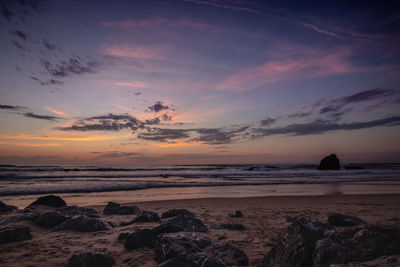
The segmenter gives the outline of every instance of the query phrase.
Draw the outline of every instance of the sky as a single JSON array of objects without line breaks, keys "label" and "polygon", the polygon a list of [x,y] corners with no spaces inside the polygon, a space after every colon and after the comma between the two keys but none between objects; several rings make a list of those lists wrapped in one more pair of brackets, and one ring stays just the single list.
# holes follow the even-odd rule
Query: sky
[{"label": "sky", "polygon": [[120,165],[139,166],[177,164],[240,163],[318,163],[323,156],[336,153],[342,162],[400,162],[400,1],[314,1],[172,0],[125,1],[53,0],[0,0],[0,164],[33,165]]}]

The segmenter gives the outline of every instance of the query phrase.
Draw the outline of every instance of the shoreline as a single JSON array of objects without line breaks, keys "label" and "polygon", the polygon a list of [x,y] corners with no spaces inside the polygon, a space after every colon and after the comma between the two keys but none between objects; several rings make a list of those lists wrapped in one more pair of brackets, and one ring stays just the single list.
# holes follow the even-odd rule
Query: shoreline
[{"label": "shoreline", "polygon": [[[86,206],[105,205],[110,201],[118,202],[123,204],[128,203],[196,199],[221,198],[273,197],[276,196],[309,196],[350,195],[379,195],[400,194],[400,182],[394,181],[372,181],[368,182],[354,182],[340,183],[318,184],[290,184],[260,185],[254,186],[250,185],[232,186],[200,187],[181,187],[153,188],[137,190],[100,192],[82,193],[54,193],[67,201],[71,205]],[[25,195],[15,195],[1,196],[0,200],[11,205],[23,208],[39,197],[47,194],[30,194]]]}]

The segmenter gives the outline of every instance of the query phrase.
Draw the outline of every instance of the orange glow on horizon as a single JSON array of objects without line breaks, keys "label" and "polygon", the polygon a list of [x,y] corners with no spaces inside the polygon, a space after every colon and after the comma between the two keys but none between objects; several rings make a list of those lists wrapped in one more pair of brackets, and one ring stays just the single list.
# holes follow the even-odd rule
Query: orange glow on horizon
[{"label": "orange glow on horizon", "polygon": [[20,134],[21,135],[0,135],[0,138],[7,139],[14,139],[35,140],[49,140],[68,141],[98,141],[111,140],[117,138],[116,136],[97,136],[79,137],[59,136],[36,136]]}]

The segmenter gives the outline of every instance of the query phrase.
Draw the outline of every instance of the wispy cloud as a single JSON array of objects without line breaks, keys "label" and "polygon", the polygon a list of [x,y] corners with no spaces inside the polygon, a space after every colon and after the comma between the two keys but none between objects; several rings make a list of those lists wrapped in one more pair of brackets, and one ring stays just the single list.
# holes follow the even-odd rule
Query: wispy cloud
[{"label": "wispy cloud", "polygon": [[203,31],[224,32],[230,31],[228,29],[207,23],[199,21],[195,21],[187,19],[171,19],[160,17],[157,17],[144,20],[135,20],[128,18],[122,21],[118,21],[102,22],[101,25],[112,28],[118,28],[126,30],[132,30],[140,28],[158,27],[162,27],[164,30],[166,27],[179,28],[183,28],[194,29]]},{"label": "wispy cloud", "polygon": [[20,106],[8,105],[4,105],[0,104],[0,110],[18,110],[25,109],[25,107]]},{"label": "wispy cloud", "polygon": [[55,121],[59,119],[64,119],[60,117],[59,117],[44,115],[40,115],[30,112],[28,112],[23,114],[25,117],[37,119],[51,121]]},{"label": "wispy cloud", "polygon": [[138,81],[126,81],[124,82],[116,82],[115,84],[118,86],[124,87],[141,88],[147,88],[148,86],[148,84],[144,82]]},{"label": "wispy cloud", "polygon": [[63,82],[58,80],[52,79],[45,81],[42,80],[37,77],[33,76],[31,76],[31,79],[35,81],[41,85],[43,86],[52,85],[59,85],[63,84]]},{"label": "wispy cloud", "polygon": [[76,137],[72,136],[38,136],[22,134],[18,135],[10,135],[0,134],[0,138],[5,139],[12,139],[33,140],[45,140],[66,141],[102,141],[115,139],[118,137],[114,136],[97,136],[99,135],[93,136]]},{"label": "wispy cloud", "polygon": [[119,57],[123,57],[143,59],[155,59],[159,60],[166,59],[168,54],[170,54],[172,49],[171,46],[158,44],[138,46],[126,44],[114,44],[110,45],[104,45],[99,49],[104,53],[110,55]]},{"label": "wispy cloud", "polygon": [[216,87],[221,90],[244,91],[259,87],[263,85],[268,84],[285,81],[294,81],[336,74],[350,73],[358,70],[345,58],[350,55],[350,51],[345,49],[330,53],[319,51],[304,50],[302,51],[297,51],[298,55],[294,56],[290,55],[276,60],[267,60],[264,64],[243,69],[232,75],[222,80]]},{"label": "wispy cloud", "polygon": [[182,0],[185,2],[189,2],[194,3],[200,5],[205,5],[213,7],[226,9],[238,11],[243,11],[260,14],[261,12],[258,10],[254,8],[243,5],[248,2],[246,1],[231,1],[225,0],[221,1],[215,0]]},{"label": "wispy cloud", "polygon": [[67,114],[64,112],[60,110],[57,110],[53,108],[46,106],[45,105],[44,109],[58,115],[62,116],[66,116]]},{"label": "wispy cloud", "polygon": [[0,145],[8,145],[15,146],[32,147],[49,147],[60,146],[60,144],[56,143],[31,143],[13,142],[6,142],[0,141]]}]

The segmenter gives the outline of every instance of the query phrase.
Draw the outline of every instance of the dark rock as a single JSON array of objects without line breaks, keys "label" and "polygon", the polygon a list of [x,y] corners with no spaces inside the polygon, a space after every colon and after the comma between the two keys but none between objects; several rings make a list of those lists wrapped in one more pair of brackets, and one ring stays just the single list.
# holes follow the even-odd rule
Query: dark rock
[{"label": "dark rock", "polygon": [[336,236],[336,240],[329,238],[325,238],[318,241],[314,250],[313,255],[313,260],[314,266],[324,267],[328,267],[332,264],[343,264],[352,261],[357,260],[359,256],[359,252],[356,247],[355,247],[349,242],[345,242],[345,240],[341,240],[337,238],[339,236]]},{"label": "dark rock", "polygon": [[285,216],[284,218],[286,222],[291,222],[291,223],[299,219],[297,217]]},{"label": "dark rock", "polygon": [[229,214],[230,218],[231,217],[243,218],[243,214],[240,210],[236,210],[234,214]]},{"label": "dark rock", "polygon": [[163,234],[158,236],[155,245],[155,258],[157,262],[162,263],[158,266],[225,266],[225,264],[220,260],[210,255],[207,255],[202,249],[211,245],[211,240],[207,238],[198,236],[188,235]]},{"label": "dark rock", "polygon": [[240,266],[247,266],[249,262],[249,261],[246,254],[241,250],[229,244],[216,244],[212,246],[212,251],[215,256],[221,260],[227,265]]},{"label": "dark rock", "polygon": [[185,216],[178,216],[176,217],[171,219],[166,223],[174,225],[183,229],[183,231],[194,232],[208,232],[208,231],[207,227],[203,224],[201,220],[198,219]]},{"label": "dark rock", "polygon": [[111,256],[104,254],[100,253],[86,252],[81,252],[83,253],[76,254],[71,257],[65,262],[63,266],[66,267],[107,267],[112,266],[115,264],[115,260]]},{"label": "dark rock", "polygon": [[245,227],[241,224],[231,223],[229,224],[223,224],[213,225],[212,228],[215,229],[219,230],[219,229],[236,230],[245,230]]},{"label": "dark rock", "polygon": [[364,221],[358,218],[353,216],[349,216],[335,213],[328,215],[328,223],[334,226],[353,226],[365,223]]},{"label": "dark rock", "polygon": [[362,262],[350,262],[346,264],[340,265],[340,267],[373,267],[371,266],[380,267],[399,267],[400,265],[400,255],[393,255],[391,256],[384,256],[374,259],[370,261]]},{"label": "dark rock", "polygon": [[26,220],[30,221],[33,221],[41,214],[37,212],[29,212],[27,213],[23,213],[25,214],[10,217],[1,221],[0,220],[0,225],[6,225],[12,223],[14,223],[20,221]]},{"label": "dark rock", "polygon": [[130,234],[126,239],[124,244],[126,249],[134,250],[135,249],[143,247],[150,247],[150,248],[154,247],[154,244],[157,236],[164,233],[174,233],[182,231],[184,229],[173,224],[165,223],[151,229],[144,229],[136,231]]},{"label": "dark rock", "polygon": [[47,211],[42,213],[35,219],[35,223],[40,226],[47,227],[51,228],[56,226],[62,223],[68,219],[70,218],[55,211]]},{"label": "dark rock", "polygon": [[107,215],[118,214],[125,215],[138,214],[140,213],[140,209],[136,206],[135,205],[129,206],[121,206],[120,204],[113,202],[108,202],[103,211],[104,214]]},{"label": "dark rock", "polygon": [[336,155],[337,154],[332,154],[328,156],[327,156],[322,159],[318,168],[320,170],[340,170],[340,162]]},{"label": "dark rock", "polygon": [[128,235],[125,240],[124,244],[126,249],[131,250],[132,250],[144,247],[150,247],[150,248],[154,246],[154,242],[156,237],[152,229],[141,229],[143,230],[138,230]]},{"label": "dark rock", "polygon": [[121,241],[125,241],[130,234],[131,233],[125,232],[121,233],[120,233],[118,237],[118,240]]},{"label": "dark rock", "polygon": [[160,218],[157,213],[155,213],[151,211],[142,211],[137,217],[133,219],[133,222],[160,222]]},{"label": "dark rock", "polygon": [[1,201],[0,202],[0,213],[7,213],[12,212],[18,210],[18,208],[14,206],[8,205],[7,205]]},{"label": "dark rock", "polygon": [[38,205],[45,205],[53,207],[63,207],[67,206],[65,201],[60,197],[55,195],[49,195],[41,197],[40,197],[35,201],[30,204],[27,208],[31,208]]},{"label": "dark rock", "polygon": [[400,231],[398,227],[394,226],[374,226],[364,228],[355,233],[351,241],[353,243],[359,248],[361,249],[361,253],[360,260],[363,261],[369,260],[385,255],[400,255]]},{"label": "dark rock", "polygon": [[288,232],[284,237],[279,240],[277,245],[271,249],[271,250],[264,258],[260,264],[261,267],[268,266],[309,266],[313,266],[312,254],[318,240],[324,237],[324,231],[333,229],[331,226],[317,222],[314,222],[301,218],[292,223],[288,228]]},{"label": "dark rock", "polygon": [[162,214],[161,218],[168,218],[176,216],[182,216],[195,217],[195,214],[185,209],[171,209],[163,213]]},{"label": "dark rock", "polygon": [[100,217],[97,212],[97,211],[91,208],[79,207],[75,205],[71,206],[69,206],[58,208],[57,207],[57,211],[64,215],[69,216],[84,215],[88,217],[97,218],[99,218]]},{"label": "dark rock", "polygon": [[80,215],[82,216],[70,218],[54,228],[54,231],[70,230],[74,230],[82,232],[89,232],[105,230],[109,230],[110,226],[105,222],[99,219],[95,218],[91,218],[84,215]]},{"label": "dark rock", "polygon": [[0,243],[6,243],[15,242],[32,239],[32,238],[29,227],[21,226],[8,226],[10,227],[6,227],[0,228]]}]

